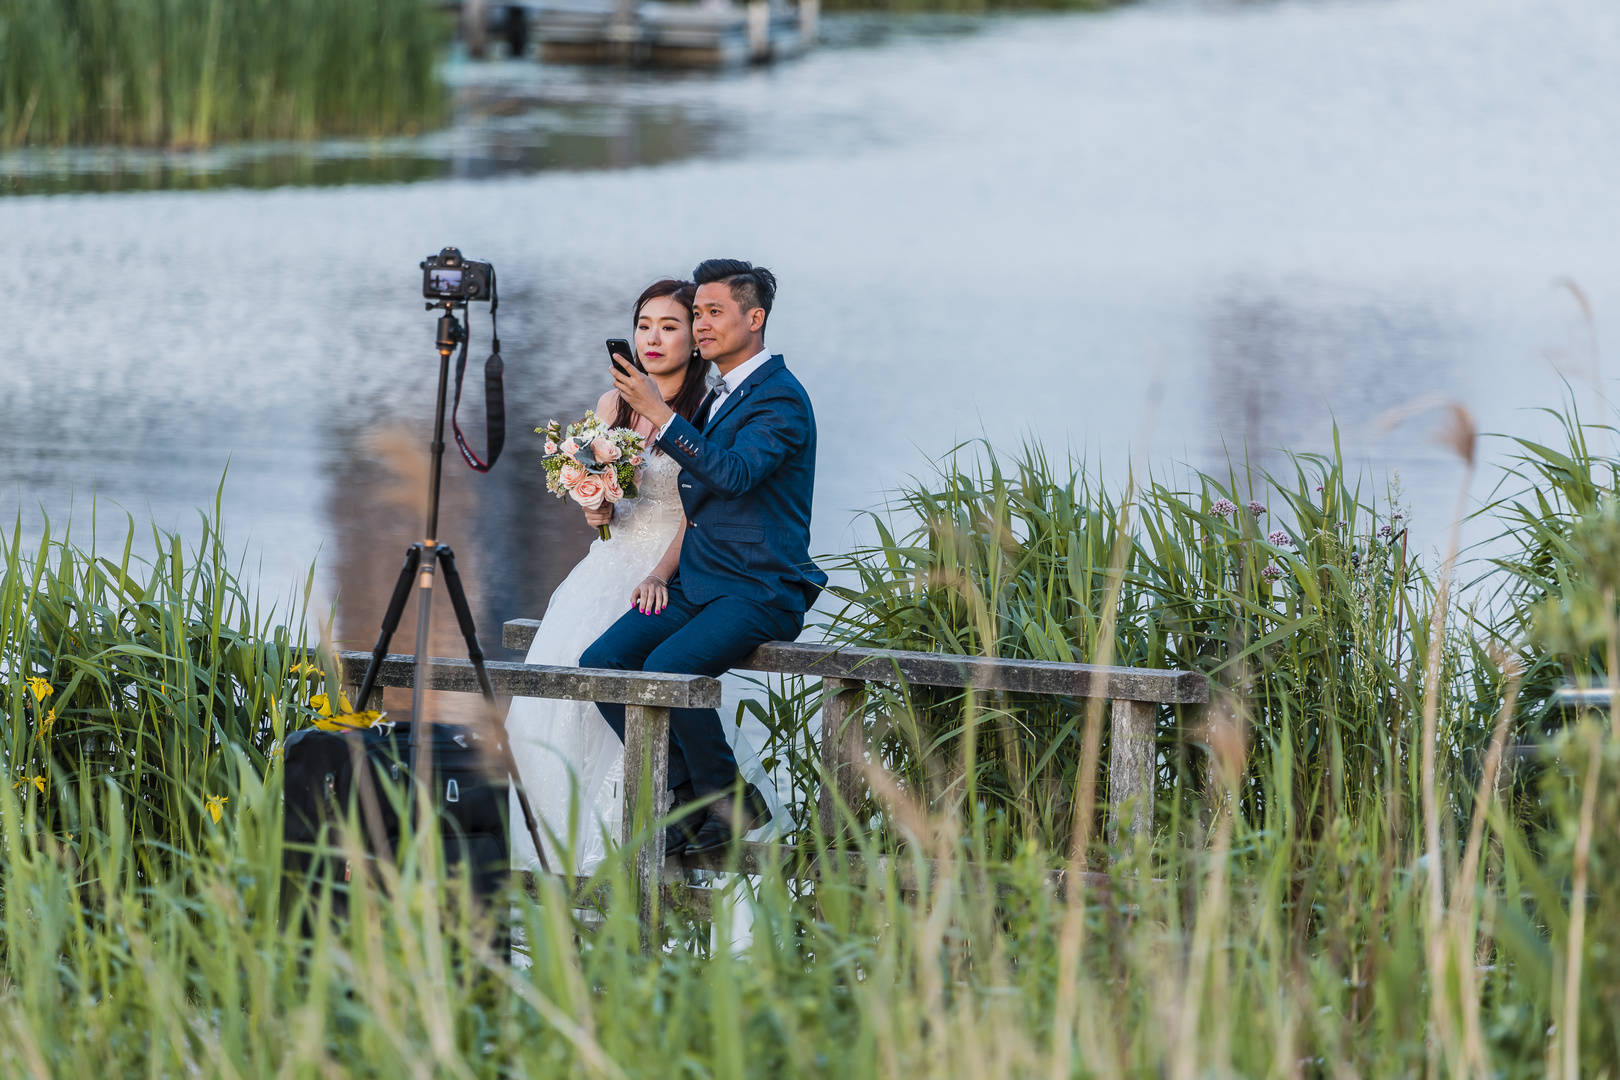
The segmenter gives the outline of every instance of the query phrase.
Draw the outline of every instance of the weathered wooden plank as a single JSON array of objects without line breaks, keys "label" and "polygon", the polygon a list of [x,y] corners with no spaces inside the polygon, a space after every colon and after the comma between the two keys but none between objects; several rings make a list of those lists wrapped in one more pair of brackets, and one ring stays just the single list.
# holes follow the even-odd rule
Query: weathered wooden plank
[{"label": "weathered wooden plank", "polygon": [[823,773],[831,783],[822,788],[818,802],[818,814],[823,836],[832,839],[838,834],[838,802],[851,809],[857,805],[861,792],[861,770],[865,754],[864,726],[860,711],[865,684],[856,680],[824,678],[821,708],[822,737],[821,744]]},{"label": "weathered wooden plank", "polygon": [[[1209,701],[1208,679],[1194,672],[1035,661],[974,658],[947,654],[871,649],[796,642],[769,642],[737,666],[741,669],[819,677],[962,687],[1089,698],[1095,697],[1177,704],[1203,704]],[[534,620],[511,620],[503,627],[503,643],[510,648],[527,648],[539,624]]]},{"label": "weathered wooden plank", "polygon": [[1154,775],[1156,707],[1153,703],[1115,699],[1110,703],[1111,725],[1109,777],[1110,827],[1111,838],[1117,840],[1125,807],[1134,801],[1134,811],[1129,828],[1134,834],[1150,828],[1154,797]]},{"label": "weathered wooden plank", "polygon": [[[502,695],[610,702],[668,708],[718,708],[721,703],[721,687],[718,680],[702,676],[578,668],[490,661],[486,665],[495,693]],[[432,658],[433,677],[429,689],[473,693],[480,692],[475,672],[469,660],[454,658]],[[405,654],[390,654],[385,658],[377,685],[392,687],[414,686],[413,656]],[[371,656],[365,652],[344,652],[337,654],[343,666],[342,681],[348,685],[359,685]]]},{"label": "weathered wooden plank", "polygon": [[760,647],[738,667],[742,669],[838,678],[997,690],[1011,692],[1173,703],[1200,704],[1208,701],[1208,680],[1199,673],[1051,662],[978,658],[947,654],[871,649],[806,643],[770,642]]},{"label": "weathered wooden plank", "polygon": [[513,619],[503,623],[502,645],[506,648],[526,651],[531,645],[540,625],[540,621],[532,619]]},{"label": "weathered wooden plank", "polygon": [[659,947],[661,885],[665,854],[664,827],[655,823],[667,812],[669,803],[668,778],[669,710],[665,708],[631,705],[626,710],[624,741],[625,783],[622,811],[621,842],[628,845],[639,836],[644,837],[636,848],[635,869],[639,899],[643,951],[650,954]]}]

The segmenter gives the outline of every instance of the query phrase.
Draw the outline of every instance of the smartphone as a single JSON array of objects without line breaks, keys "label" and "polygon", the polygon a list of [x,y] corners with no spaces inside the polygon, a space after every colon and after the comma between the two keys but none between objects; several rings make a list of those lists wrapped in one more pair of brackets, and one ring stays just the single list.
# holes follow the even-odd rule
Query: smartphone
[{"label": "smartphone", "polygon": [[610,357],[610,362],[626,372],[633,371],[637,368],[632,347],[626,339],[618,338],[606,339],[606,347]]}]

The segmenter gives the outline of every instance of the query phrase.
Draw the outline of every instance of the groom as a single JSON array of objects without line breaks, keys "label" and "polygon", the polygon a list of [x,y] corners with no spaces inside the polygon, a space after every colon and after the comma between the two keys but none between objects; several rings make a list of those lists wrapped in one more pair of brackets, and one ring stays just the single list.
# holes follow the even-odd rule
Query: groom
[{"label": "groom", "polygon": [[[700,351],[721,373],[692,423],[670,410],[650,376],[615,366],[614,383],[624,402],[658,428],[651,442],[681,464],[680,494],[687,521],[677,573],[669,583],[669,605],[653,615],[632,608],[583,653],[580,667],[720,676],[766,641],[795,639],[827,576],[812,563],[808,549],[817,433],[810,399],[781,357],[764,350],[765,330],[777,286],[771,271],[740,260],[710,259],[696,267],[693,331]],[[726,796],[740,776],[715,709],[672,709],[669,784],[680,799],[718,795],[696,827],[670,831],[670,853],[721,848],[769,813],[751,787],[744,796],[743,821],[732,821],[733,799]],[[597,703],[608,724],[624,738],[624,705]]]}]

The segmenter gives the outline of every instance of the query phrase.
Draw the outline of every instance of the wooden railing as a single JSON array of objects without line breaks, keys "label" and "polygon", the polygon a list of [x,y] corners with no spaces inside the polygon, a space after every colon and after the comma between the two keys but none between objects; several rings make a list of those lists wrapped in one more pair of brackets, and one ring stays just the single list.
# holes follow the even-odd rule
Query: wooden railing
[{"label": "wooden railing", "polygon": [[[830,783],[819,793],[818,816],[825,834],[835,835],[838,803],[854,807],[861,797],[861,768],[866,756],[860,703],[867,682],[879,682],[1110,700],[1111,746],[1108,795],[1111,820],[1117,828],[1127,807],[1135,808],[1128,829],[1143,829],[1150,823],[1153,798],[1155,716],[1159,704],[1202,705],[1209,700],[1208,680],[1199,673],[879,650],[808,643],[770,642],[757,649],[739,669],[821,678],[822,764]],[[625,791],[621,838],[647,837],[635,854],[641,913],[651,939],[659,919],[665,858],[663,830],[652,826],[668,810],[668,793],[660,779],[666,775],[670,708],[720,707],[721,686],[709,677],[491,662],[487,666],[496,694],[626,704]],[[732,867],[748,873],[774,860],[792,868],[798,876],[815,876],[815,866],[778,845],[748,844]],[[434,659],[429,689],[479,693],[472,665],[466,660]],[[413,657],[393,653],[384,662],[378,686],[412,687],[414,677]],[[503,645],[527,650],[540,624],[534,620],[511,620],[504,625]],[[353,687],[361,681],[370,653],[341,652],[345,683]],[[726,869],[725,855],[684,856],[688,868]],[[699,889],[685,897],[701,906],[706,897]],[[1053,884],[1061,890],[1067,886],[1061,872],[1054,872]]]}]

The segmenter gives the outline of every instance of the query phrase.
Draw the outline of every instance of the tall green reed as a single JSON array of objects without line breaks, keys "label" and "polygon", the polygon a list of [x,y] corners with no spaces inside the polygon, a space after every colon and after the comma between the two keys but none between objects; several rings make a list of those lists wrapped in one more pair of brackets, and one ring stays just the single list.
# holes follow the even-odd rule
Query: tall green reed
[{"label": "tall green reed", "polygon": [[[75,845],[62,844],[15,791],[0,789],[0,1056],[9,1075],[378,1076],[566,1076],[1021,1077],[1054,1075],[1063,1020],[1065,1076],[1410,1074],[1424,1069],[1429,1043],[1421,872],[1406,862],[1384,883],[1377,830],[1343,816],[1314,849],[1307,914],[1294,902],[1296,854],[1277,832],[1228,814],[1209,848],[1179,847],[1157,864],[1126,850],[1081,912],[1087,929],[1069,967],[1075,993],[1060,994],[1065,906],[1032,851],[996,868],[966,858],[960,817],[932,813],[877,777],[880,803],[907,847],[864,880],[833,859],[808,896],[773,870],[721,889],[702,924],[675,912],[662,952],[642,954],[634,903],[609,903],[587,920],[556,878],[480,912],[406,834],[399,868],[355,873],[347,884],[350,917],[328,918],[317,894],[280,890],[280,774],[275,764],[262,782],[244,768],[230,816],[207,826],[204,844],[165,872],[147,873],[133,860],[120,800],[104,790]],[[1569,816],[1563,840],[1540,853],[1501,815],[1502,870],[1477,927],[1494,936],[1476,1004],[1486,1065],[1493,1076],[1545,1076],[1548,1021],[1563,1026],[1561,961],[1570,936],[1566,899],[1586,788],[1568,781],[1548,794]],[[1620,896],[1613,860],[1620,764],[1609,741],[1591,827],[1588,925],[1612,922]],[[1596,1076],[1614,1048],[1606,1011],[1619,989],[1606,944],[1585,939],[1578,1065]],[[593,884],[629,896],[623,857],[601,867]],[[496,917],[515,933],[512,954],[490,944]],[[339,852],[358,869],[366,860],[351,843]],[[294,932],[311,904],[313,936]],[[870,866],[884,850],[862,836]]]},{"label": "tall green reed", "polygon": [[25,549],[19,525],[0,539],[0,675],[4,680],[6,726],[0,732],[0,766],[7,785],[26,795],[42,827],[76,835],[87,811],[83,803],[116,791],[128,838],[146,860],[161,862],[202,845],[209,821],[223,812],[246,771],[261,778],[290,726],[308,722],[306,679],[292,671],[303,659],[302,610],[290,610],[283,621],[249,597],[220,538],[218,502],[212,515],[202,515],[200,536],[190,550],[178,535],[154,530],[146,558],[136,555],[137,531],[131,520],[122,544],[109,556],[55,535],[48,520],[37,547]]},{"label": "tall green reed", "polygon": [[[1338,456],[1301,456],[1288,475],[1220,479],[1196,473],[1184,488],[1152,480],[1136,495],[1110,647],[1115,664],[1200,671],[1241,702],[1255,748],[1235,795],[1256,820],[1270,817],[1298,834],[1317,834],[1351,801],[1392,815],[1391,826],[1409,827],[1417,733],[1408,722],[1421,691],[1420,659],[1427,652],[1433,584],[1407,546],[1407,514],[1392,497],[1377,505],[1353,484]],[[890,515],[873,517],[878,543],[834,562],[857,582],[838,591],[845,604],[829,625],[833,636],[867,645],[1070,662],[1096,657],[1105,625],[1109,554],[1125,508],[1082,462],[1055,463],[1039,448],[1027,448],[1009,464],[990,447],[942,462],[938,476],[899,491]],[[874,737],[888,766],[937,800],[974,797],[1008,820],[1011,832],[1058,851],[1072,828],[1073,778],[1079,765],[1082,702],[1016,695],[970,702],[981,715],[970,755],[961,744],[967,713],[963,695],[911,688],[884,695],[876,709]],[[1195,831],[1211,775],[1203,717],[1191,709],[1160,709],[1159,789],[1172,794],[1158,825]],[[1466,636],[1447,630],[1444,645],[1448,747],[1493,717],[1502,681]],[[1480,688],[1450,676],[1466,673],[1484,681]]]},{"label": "tall green reed", "polygon": [[308,137],[327,134],[375,135],[418,130],[441,117],[445,97],[434,66],[449,26],[426,0],[0,0],[0,146],[89,142],[202,147],[218,139]]},{"label": "tall green reed", "polygon": [[[133,683],[136,702],[185,684],[189,701],[100,720],[94,704],[56,716],[94,725],[46,786],[0,784],[0,1057],[12,1075],[383,1076],[1030,1076],[1411,1074],[1594,1075],[1613,1059],[1617,967],[1604,928],[1620,912],[1618,743],[1593,724],[1574,728],[1548,750],[1530,818],[1512,814],[1498,784],[1454,770],[1439,777],[1450,805],[1484,814],[1477,835],[1465,813],[1446,853],[1448,959],[1439,971],[1427,963],[1426,868],[1409,838],[1391,842],[1389,808],[1353,774],[1316,817],[1299,817],[1304,772],[1383,766],[1380,750],[1354,747],[1355,725],[1321,716],[1307,737],[1267,727],[1291,716],[1361,705],[1337,683],[1306,693],[1272,631],[1311,616],[1337,630],[1300,652],[1321,672],[1376,640],[1421,644],[1424,587],[1407,585],[1414,611],[1383,632],[1356,629],[1379,604],[1376,573],[1335,607],[1288,590],[1287,579],[1355,583],[1369,561],[1387,577],[1403,558],[1368,522],[1341,531],[1333,489],[1307,470],[1301,496],[1324,512],[1282,544],[1259,538],[1274,522],[1213,506],[1236,484],[1141,496],[1134,515],[1148,537],[1155,499],[1175,498],[1200,540],[1184,564],[1199,583],[1170,615],[1147,556],[1166,562],[1169,541],[1135,543],[1122,566],[1118,658],[1186,655],[1220,678],[1225,720],[1202,728],[1201,761],[1163,770],[1178,782],[1158,809],[1154,838],[1100,850],[1109,881],[1072,906],[1051,885],[1052,849],[990,782],[973,791],[990,809],[977,814],[906,757],[913,737],[951,738],[951,701],[879,722],[894,772],[873,771],[871,803],[845,811],[884,823],[851,835],[869,870],[828,858],[810,887],[773,871],[720,884],[712,916],[673,913],[662,950],[643,956],[623,848],[576,897],[550,878],[482,913],[406,827],[397,868],[367,864],[352,809],[338,857],[354,874],[314,890],[282,889],[280,770],[275,715],[240,710],[244,702],[299,695],[270,622],[245,623],[212,525],[197,557],[160,536],[152,562],[100,556],[48,538],[35,558],[10,541],[5,584],[11,747],[38,738],[42,704],[80,706],[86,685]],[[1024,626],[1103,632],[1109,545],[1098,531],[1085,567],[1025,553],[1040,513],[1121,512],[1077,483],[1074,496],[988,474],[953,499],[970,532],[917,537],[916,552],[951,543],[955,579],[884,574],[886,615],[1010,655],[1037,640]],[[1563,571],[1570,611],[1607,595],[1620,516],[1573,521],[1589,566]],[[117,762],[165,742],[150,734],[101,759],[97,739],[169,726],[181,753],[209,762],[135,788]],[[1614,651],[1614,618],[1566,621],[1555,603],[1534,617],[1539,650],[1582,653]],[[1008,732],[1021,753],[1034,724],[1015,700],[995,704],[1010,726],[979,725],[981,777],[994,777]],[[1446,674],[1451,711],[1475,709],[1471,654],[1456,646]],[[1410,674],[1392,681],[1384,726],[1415,727]],[[1064,601],[1059,619],[1011,618],[1032,608],[1042,580]],[[771,717],[804,727],[815,699],[773,699]],[[517,965],[490,944],[495,920],[514,930]],[[1288,568],[1269,594],[1241,592],[1269,565]],[[976,574],[1001,586],[977,607],[960,583]],[[320,906],[336,887],[348,889],[348,919],[329,918]],[[194,810],[179,828],[150,809],[162,799]],[[996,495],[1018,515],[974,517]],[[1302,756],[1330,733],[1353,745]],[[1411,737],[1401,735],[1401,774],[1411,780]],[[1177,829],[1181,806],[1208,827]],[[35,698],[30,677],[45,678],[57,693]],[[229,798],[217,820],[206,809],[209,794]],[[1167,742],[1185,718],[1161,716]],[[258,673],[237,680],[225,655]],[[213,713],[213,729],[176,723]]]}]

